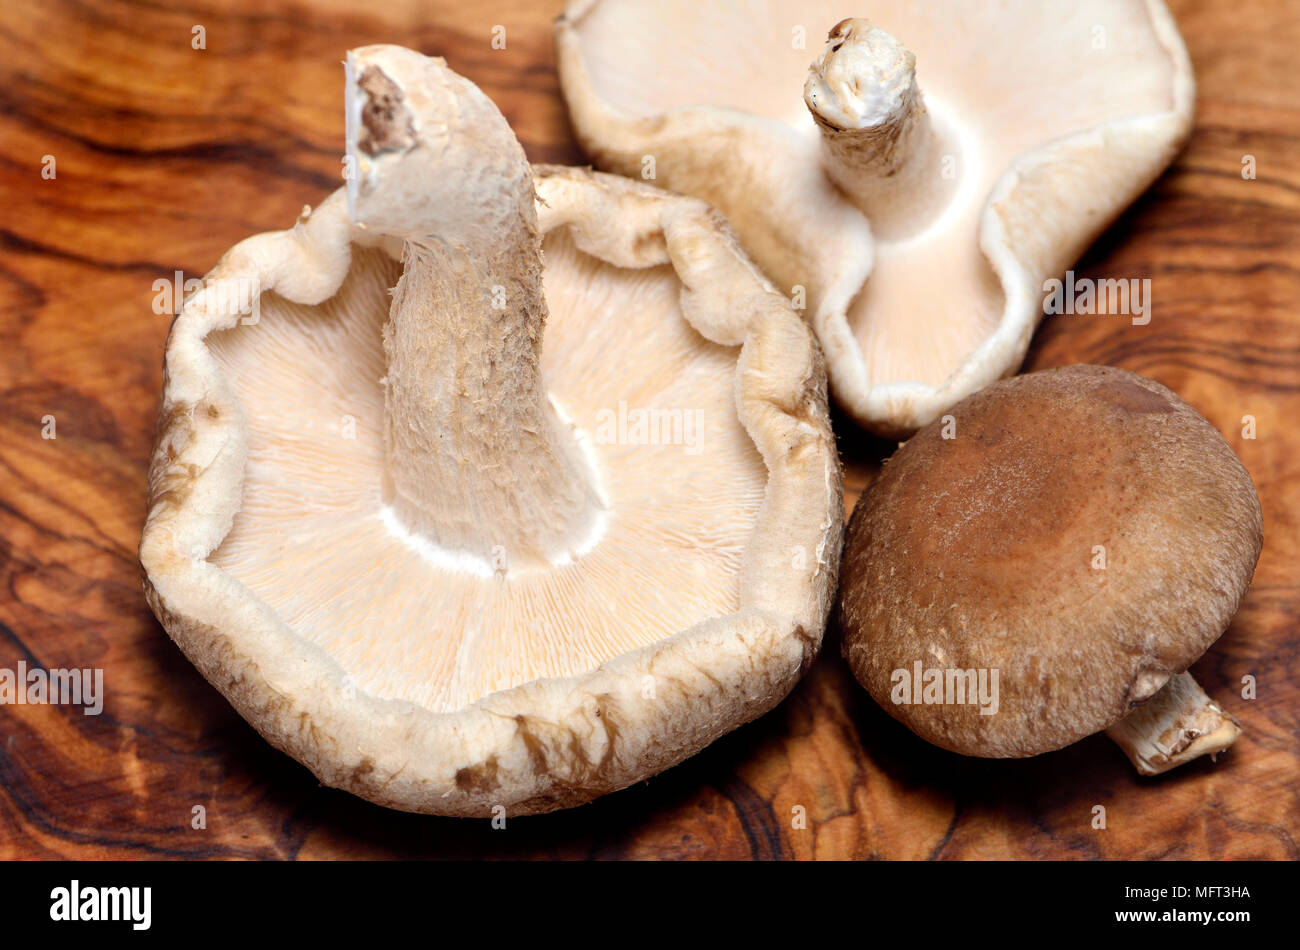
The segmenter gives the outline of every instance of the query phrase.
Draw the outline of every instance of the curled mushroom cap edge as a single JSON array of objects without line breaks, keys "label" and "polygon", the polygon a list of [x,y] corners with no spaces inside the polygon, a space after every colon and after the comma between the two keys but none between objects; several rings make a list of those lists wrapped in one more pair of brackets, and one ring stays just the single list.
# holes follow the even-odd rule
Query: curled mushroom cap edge
[{"label": "curled mushroom cap edge", "polygon": [[[883,2],[873,5],[869,23],[831,0],[771,5],[760,21],[744,3],[699,4],[688,0],[573,0],[555,23],[556,63],[574,131],[595,166],[703,198],[725,213],[753,258],[784,293],[806,296],[806,314],[826,353],[833,397],[857,423],[882,435],[903,437],[934,420],[962,398],[1018,369],[1042,314],[1046,280],[1059,277],[1099,234],[1162,173],[1192,131],[1196,91],[1190,58],[1164,0],[1095,0],[1085,3],[1021,0],[1011,3]],[[819,29],[830,33],[820,57],[791,39],[806,33],[810,44]]]},{"label": "curled mushroom cap edge", "polygon": [[[647,778],[771,708],[790,690],[817,653],[835,589],[843,525],[841,475],[828,417],[823,359],[811,333],[745,256],[716,213],[701,202],[578,168],[528,167],[503,118],[481,93],[438,61],[395,47],[367,47],[349,54],[349,152],[359,175],[287,230],[253,236],[229,250],[175,320],[166,347],[163,396],[149,479],[149,510],[140,548],[147,599],[160,621],[194,665],[270,743],[307,765],[322,782],[397,809],[447,815],[525,814],[572,806]],[[442,228],[469,249],[504,220],[524,254],[504,282],[531,303],[486,318],[518,322],[504,330],[475,323],[468,307],[461,329],[526,341],[497,382],[524,385],[542,344],[541,241],[566,275],[629,271],[614,289],[675,281],[682,329],[672,331],[715,362],[740,347],[730,378],[722,377],[718,452],[743,459],[758,480],[742,500],[749,521],[717,530],[738,545],[716,556],[729,594],[678,589],[682,601],[734,598],[734,607],[583,668],[581,658],[550,658],[569,672],[531,677],[527,669],[497,671],[505,687],[491,688],[492,676],[458,668],[473,690],[427,703],[394,694],[421,697],[420,636],[382,626],[315,637],[304,632],[325,613],[404,581],[391,558],[416,558],[388,536],[381,558],[363,547],[383,529],[374,509],[358,521],[348,508],[381,500],[417,535],[430,523],[470,562],[483,561],[469,523],[434,495],[416,497],[414,515],[394,505],[393,458],[411,463],[418,492],[420,458],[450,476],[438,444],[402,442],[418,425],[403,406],[443,412],[457,389],[418,374],[447,352],[390,323],[381,346],[375,302],[390,319],[419,319],[430,333],[445,325],[417,296],[457,290],[432,268],[416,274]],[[565,563],[562,554],[591,525],[580,514],[559,534],[529,533],[520,562],[454,583],[508,586],[581,568],[584,555]],[[321,414],[336,410],[330,384],[363,385],[376,431],[357,451],[388,466],[382,471],[323,446]],[[465,155],[478,153],[508,187],[471,214],[454,215],[454,189],[481,187],[463,174]],[[328,545],[294,530],[316,516],[333,518],[359,542]],[[498,482],[459,501],[483,512],[510,508]],[[620,502],[598,489],[569,496],[569,511],[610,504],[616,532]],[[256,524],[301,489],[306,501],[292,520]],[[680,482],[711,500],[725,474]],[[707,521],[660,532],[685,539],[714,530]],[[654,578],[643,576],[624,595],[628,614]],[[378,382],[385,354],[405,379]],[[426,176],[440,157],[450,162],[441,187]],[[369,341],[354,367],[342,356],[360,337]],[[539,415],[561,435],[573,431],[568,420]],[[402,275],[390,312],[386,292],[392,275]],[[260,323],[246,327],[253,300],[261,301]],[[259,390],[294,405],[257,404]],[[445,580],[457,570],[437,563],[427,569]],[[609,321],[629,320],[626,308],[602,312]],[[481,399],[463,410],[487,418]],[[332,478],[353,493],[339,502]],[[446,131],[452,113],[470,124]],[[373,314],[353,329],[354,310]],[[229,287],[252,289],[231,303]],[[712,388],[718,376],[693,369]],[[536,459],[556,451],[542,440]],[[315,395],[284,397],[289,386]],[[616,369],[635,380],[637,366]]]}]

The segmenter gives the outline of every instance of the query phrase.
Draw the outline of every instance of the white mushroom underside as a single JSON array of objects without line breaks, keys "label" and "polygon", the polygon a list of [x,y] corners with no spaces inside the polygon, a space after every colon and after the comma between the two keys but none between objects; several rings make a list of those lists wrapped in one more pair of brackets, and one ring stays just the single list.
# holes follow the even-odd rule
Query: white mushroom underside
[{"label": "white mushroom underside", "polygon": [[[259,323],[211,335],[210,348],[246,414],[250,432],[242,507],[211,561],[249,588],[292,628],[339,663],[359,692],[413,702],[437,712],[457,710],[493,692],[535,680],[583,673],[611,658],[738,609],[740,556],[756,520],[767,476],[762,460],[736,417],[734,350],[704,341],[682,317],[677,300],[681,285],[669,267],[623,271],[584,255],[563,235],[550,235],[545,241],[548,319],[541,363],[552,397],[589,446],[609,510],[601,537],[572,564],[490,577],[476,565],[455,566],[455,552],[431,552],[385,522],[381,489],[384,356],[381,335],[400,265],[377,251],[355,248],[353,268],[339,293],[319,307],[298,306],[270,293],[262,298]],[[637,430],[637,411],[662,410],[659,427]]]},{"label": "white mushroom underside", "polygon": [[[1114,119],[1170,110],[1173,66],[1152,27],[1146,3],[1129,0],[1010,0],[997,6],[998,27],[990,27],[990,5],[949,0],[853,2],[838,0],[702,3],[697,0],[602,0],[576,20],[585,63],[599,97],[631,116],[648,116],[702,104],[778,120],[763,127],[772,135],[786,135],[785,146],[820,162],[821,136],[802,98],[803,83],[829,29],[845,18],[864,17],[902,42],[916,57],[918,83],[937,128],[948,134],[960,187],[953,202],[925,233],[900,242],[876,240],[874,271],[848,310],[849,328],[863,351],[868,385],[904,380],[939,386],[998,328],[1006,305],[1003,288],[979,246],[979,219],[993,186],[1016,159],[1051,142]],[[1085,206],[1093,196],[1075,193],[1060,200]],[[825,234],[825,253],[833,253],[834,233]]]}]

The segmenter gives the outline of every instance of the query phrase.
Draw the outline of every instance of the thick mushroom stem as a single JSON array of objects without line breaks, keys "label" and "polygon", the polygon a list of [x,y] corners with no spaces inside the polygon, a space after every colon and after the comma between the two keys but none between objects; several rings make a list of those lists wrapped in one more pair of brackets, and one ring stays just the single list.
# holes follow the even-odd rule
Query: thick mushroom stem
[{"label": "thick mushroom stem", "polygon": [[1188,672],[1176,675],[1147,702],[1107,730],[1107,735],[1118,744],[1142,775],[1159,774],[1205,754],[1215,755],[1231,746],[1241,731],[1235,720],[1204,692]]},{"label": "thick mushroom stem", "polygon": [[845,19],[830,31],[826,48],[811,68],[804,87],[804,101],[821,131],[826,173],[867,216],[878,238],[900,238],[921,230],[947,206],[956,189],[959,157],[953,137],[937,129],[915,79],[915,56],[892,36],[862,19]]},{"label": "thick mushroom stem", "polygon": [[572,427],[561,419],[543,387],[539,359],[547,310],[542,287],[541,243],[531,169],[507,122],[487,97],[436,59],[394,46],[373,46],[349,53],[347,139],[353,174],[348,183],[349,211],[358,226],[403,241],[404,272],[395,289],[383,341],[387,359],[385,420],[386,500],[400,527],[452,555],[466,555],[495,570],[566,562],[594,543],[603,509],[594,474]]}]

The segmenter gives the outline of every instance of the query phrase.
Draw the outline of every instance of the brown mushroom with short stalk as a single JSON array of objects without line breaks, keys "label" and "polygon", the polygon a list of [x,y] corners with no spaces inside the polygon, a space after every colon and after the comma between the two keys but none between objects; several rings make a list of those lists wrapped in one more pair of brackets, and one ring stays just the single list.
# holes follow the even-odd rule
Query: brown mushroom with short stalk
[{"label": "brown mushroom with short stalk", "polygon": [[330,785],[404,811],[491,817],[572,806],[654,775],[772,707],[788,692],[816,654],[833,598],[843,526],[840,472],[828,419],[823,363],[813,335],[740,250],[718,215],[701,202],[581,169],[530,167],[504,118],[485,95],[439,60],[394,46],[356,49],[347,58],[347,184],[289,230],[253,236],[230,250],[177,317],[167,344],[163,398],[141,554],[149,603],[180,648],[256,729]]},{"label": "brown mushroom with short stalk", "polygon": [[[577,136],[596,166],[703,198],[725,213],[752,256],[782,291],[800,299],[827,355],[833,395],[859,424],[885,434],[909,434],[970,393],[1017,369],[1044,310],[1046,288],[1167,166],[1193,127],[1194,87],[1191,64],[1173,19],[1161,0],[884,0],[870,5],[870,23],[840,0],[787,0],[755,8],[739,0],[574,0],[554,25],[561,85]],[[807,45],[830,30],[825,48],[811,65]]]},{"label": "brown mushroom with short stalk", "polygon": [[967,756],[1032,757],[1106,730],[1143,774],[1156,774],[1234,743],[1238,724],[1185,672],[1224,632],[1245,595],[1262,545],[1261,511],[1252,480],[1211,423],[1167,388],[1137,374],[1110,367],[1075,366],[1003,380],[960,402],[946,417],[917,433],[890,458],[855,510],[847,533],[839,608],[843,651],[857,678],[885,710],[927,741]]}]

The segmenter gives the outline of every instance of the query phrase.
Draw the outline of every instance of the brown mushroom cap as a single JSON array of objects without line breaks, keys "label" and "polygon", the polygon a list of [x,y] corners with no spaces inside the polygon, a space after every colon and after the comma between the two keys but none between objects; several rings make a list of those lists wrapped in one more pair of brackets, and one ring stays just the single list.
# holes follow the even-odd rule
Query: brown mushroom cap
[{"label": "brown mushroom cap", "polygon": [[[1262,543],[1261,511],[1251,478],[1221,436],[1202,416],[1167,388],[1142,376],[1111,367],[1075,366],[1003,380],[960,402],[945,419],[927,426],[897,451],[854,511],[844,552],[840,608],[844,653],[858,679],[890,714],[935,745],[969,756],[1028,757],[1062,747],[1114,724],[1202,655],[1225,629],[1246,592]],[[891,696],[895,670],[912,671],[919,660],[924,670],[998,670],[998,712],[983,715],[978,704],[896,703]]]}]

